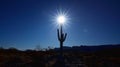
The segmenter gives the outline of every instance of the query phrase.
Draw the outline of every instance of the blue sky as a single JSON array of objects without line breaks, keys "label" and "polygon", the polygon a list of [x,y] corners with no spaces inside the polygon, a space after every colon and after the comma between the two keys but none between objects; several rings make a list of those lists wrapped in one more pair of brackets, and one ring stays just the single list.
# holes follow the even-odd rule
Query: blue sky
[{"label": "blue sky", "polygon": [[57,10],[61,9],[63,11],[67,10],[68,11],[69,19],[70,17],[69,24],[64,28],[64,32],[67,32],[68,34],[67,38],[64,44],[66,46],[71,46],[88,45],[115,44],[119,44],[120,42],[120,4],[119,0],[1,0],[0,3],[0,45],[7,48],[10,47],[15,47],[21,49],[35,48],[37,44],[38,45],[39,45],[43,48],[47,48],[48,46],[55,47],[59,47],[59,43],[57,39],[57,31],[56,31],[58,27],[54,24],[53,19],[54,14],[57,14]]}]

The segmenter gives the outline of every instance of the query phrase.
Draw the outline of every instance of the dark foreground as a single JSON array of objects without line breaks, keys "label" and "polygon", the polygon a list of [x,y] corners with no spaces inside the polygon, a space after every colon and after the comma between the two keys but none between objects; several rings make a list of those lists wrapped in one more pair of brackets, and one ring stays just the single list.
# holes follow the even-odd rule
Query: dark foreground
[{"label": "dark foreground", "polygon": [[61,64],[65,66],[64,67],[116,67],[120,67],[120,48],[111,48],[109,49],[103,49],[98,51],[88,52],[90,51],[85,52],[87,51],[74,51],[70,50],[64,51],[64,56],[60,56],[58,52],[58,51],[51,50],[47,51],[36,51],[32,50],[20,51],[16,49],[0,49],[0,67],[62,67]]}]

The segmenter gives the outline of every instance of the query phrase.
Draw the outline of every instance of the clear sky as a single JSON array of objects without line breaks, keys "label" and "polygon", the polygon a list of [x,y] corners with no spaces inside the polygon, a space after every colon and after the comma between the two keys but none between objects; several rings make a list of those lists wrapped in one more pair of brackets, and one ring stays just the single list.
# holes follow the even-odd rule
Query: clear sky
[{"label": "clear sky", "polygon": [[59,45],[59,43],[57,39],[57,27],[52,20],[53,20],[53,15],[56,14],[58,9],[62,9],[62,11],[68,11],[69,19],[70,17],[69,24],[65,27],[64,28],[64,32],[67,32],[68,35],[66,40],[64,44],[64,46],[72,46],[87,45],[116,44],[120,44],[120,1],[118,0],[0,0],[0,45],[3,47],[15,47],[21,49],[35,48],[36,45],[40,45],[42,48],[46,48],[49,46],[54,47],[58,47]]}]

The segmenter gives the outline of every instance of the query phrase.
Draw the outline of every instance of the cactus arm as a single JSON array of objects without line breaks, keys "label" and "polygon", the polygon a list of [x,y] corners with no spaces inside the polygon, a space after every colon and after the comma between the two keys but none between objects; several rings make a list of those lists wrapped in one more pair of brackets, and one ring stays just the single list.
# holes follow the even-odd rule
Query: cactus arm
[{"label": "cactus arm", "polygon": [[64,41],[65,41],[67,34],[66,32],[63,40]]},{"label": "cactus arm", "polygon": [[57,31],[58,39],[60,42],[59,30],[58,28]]},{"label": "cactus arm", "polygon": [[66,40],[67,33],[65,33],[65,38]]}]

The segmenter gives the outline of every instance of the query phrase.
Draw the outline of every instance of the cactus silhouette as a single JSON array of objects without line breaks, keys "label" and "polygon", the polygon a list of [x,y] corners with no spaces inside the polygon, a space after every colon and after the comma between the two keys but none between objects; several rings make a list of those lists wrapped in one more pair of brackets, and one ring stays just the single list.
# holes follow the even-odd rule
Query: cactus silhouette
[{"label": "cactus silhouette", "polygon": [[57,29],[57,31],[58,39],[60,43],[60,53],[62,56],[63,52],[63,42],[65,41],[67,34],[67,33],[64,34],[62,30],[62,24],[59,31],[59,29]]}]

